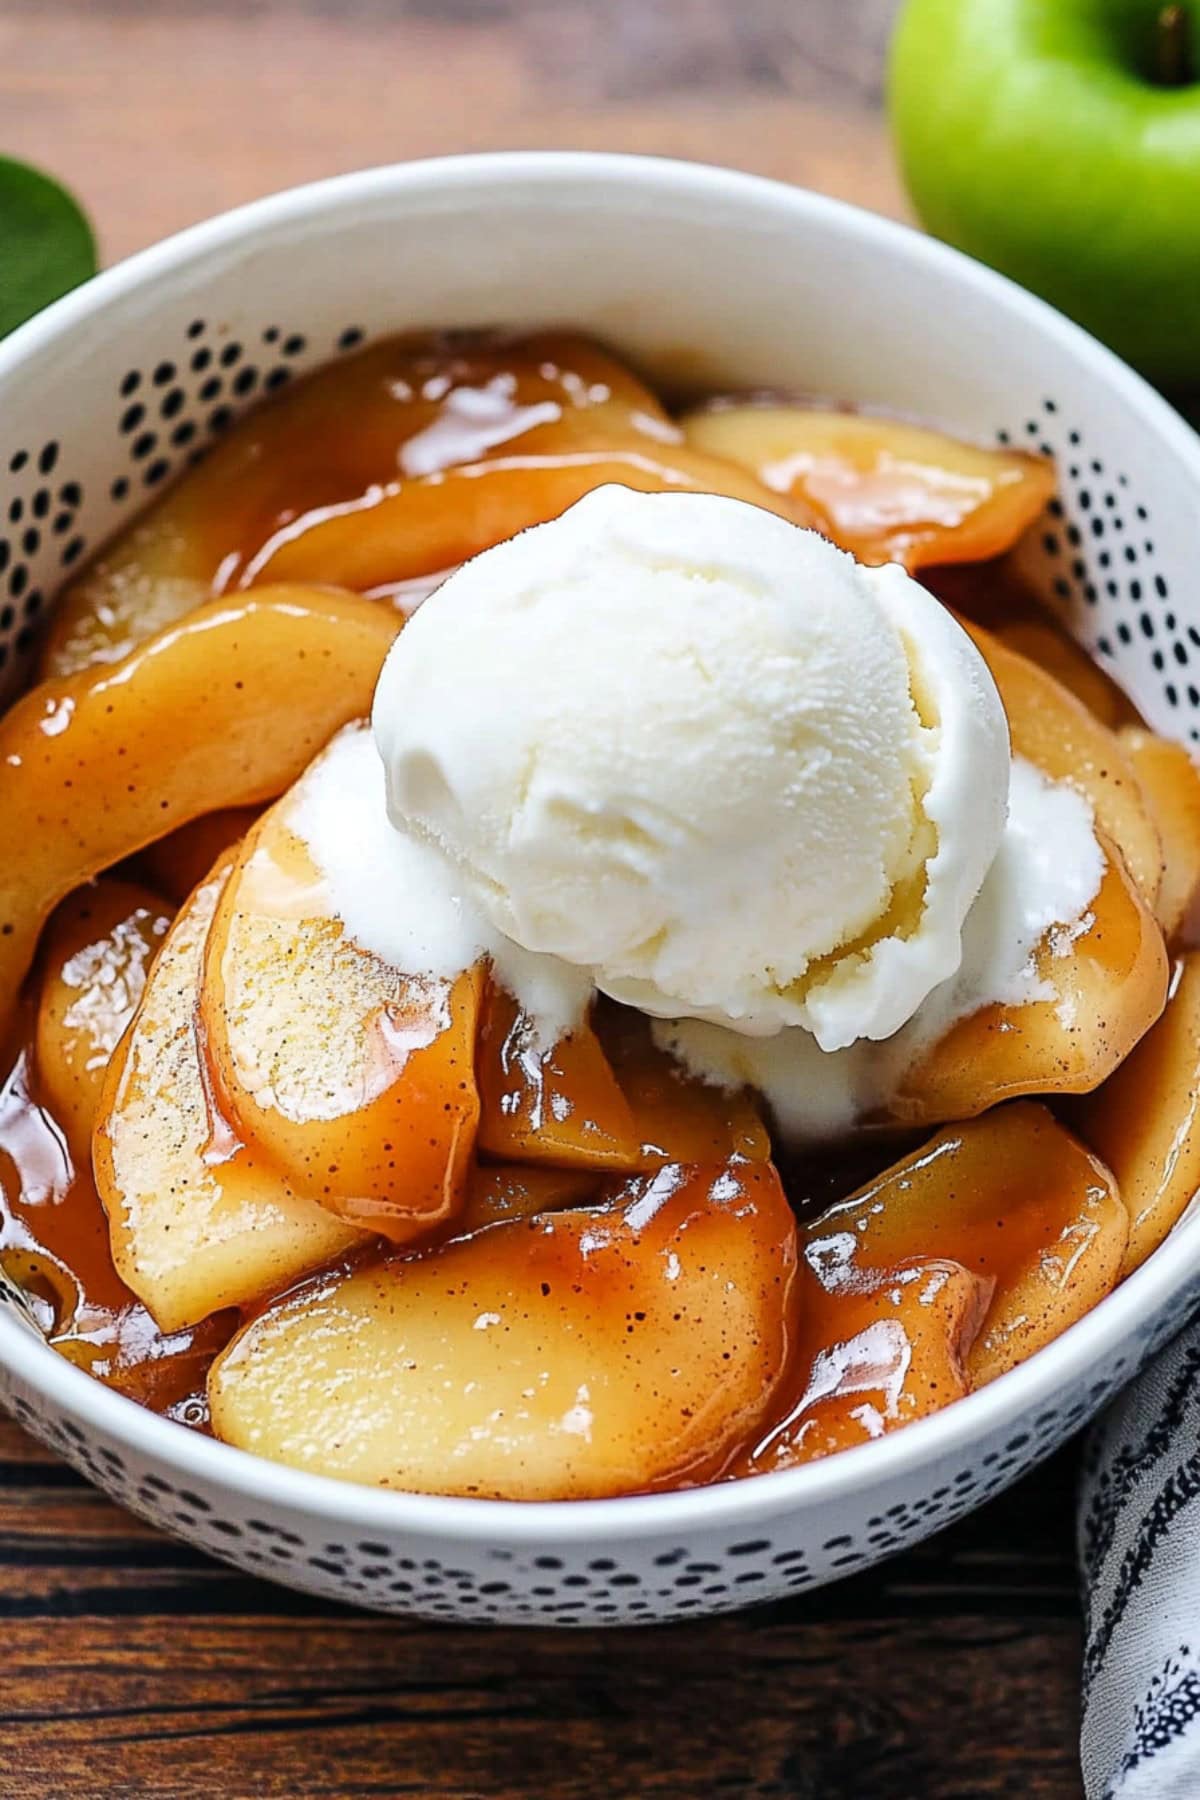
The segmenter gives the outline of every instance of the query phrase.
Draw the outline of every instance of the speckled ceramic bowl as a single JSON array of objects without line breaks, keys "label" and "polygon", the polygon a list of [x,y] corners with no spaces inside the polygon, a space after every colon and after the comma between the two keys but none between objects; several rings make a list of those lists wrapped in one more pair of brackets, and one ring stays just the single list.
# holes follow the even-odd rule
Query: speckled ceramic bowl
[{"label": "speckled ceramic bowl", "polygon": [[[1159,729],[1200,741],[1200,442],[1155,393],[1091,339],[1007,281],[918,234],[811,194],[716,169],[631,158],[544,154],[465,158],[374,171],[283,194],[189,231],[101,276],[0,345],[0,680],[15,685],[31,634],[68,568],[137,510],[214,433],[290,371],[313,368],[370,336],[416,326],[568,322],[609,338],[649,370],[715,385],[793,385],[942,422],[970,437],[1038,447],[1058,457],[1063,496],[1029,544],[1030,573]],[[0,1291],[0,1397],[24,1424],[131,1509],[237,1565],[305,1589],[387,1610],[431,1617],[572,1624],[651,1621],[719,1611],[823,1583],[918,1540],[1008,1484],[1087,1420],[1185,1318],[1200,1294],[1200,1217],[1190,1217],[1137,1273],[1062,1338],[986,1389],[895,1436],[805,1468],[707,1490],[587,1503],[523,1504],[421,1497],[356,1488],[269,1464],[165,1422],[97,1384],[44,1346],[13,1290]]]}]

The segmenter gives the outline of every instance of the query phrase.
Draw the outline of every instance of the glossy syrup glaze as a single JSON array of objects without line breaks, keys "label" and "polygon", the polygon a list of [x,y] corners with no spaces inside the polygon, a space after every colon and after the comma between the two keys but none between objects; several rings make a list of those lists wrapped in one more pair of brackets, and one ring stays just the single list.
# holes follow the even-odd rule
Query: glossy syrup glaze
[{"label": "glossy syrup glaze", "polygon": [[[1114,1284],[1128,1237],[1128,1219],[1108,1170],[1040,1104],[1020,1102],[941,1132],[846,1197],[801,1218],[799,1259],[801,1294],[797,1362],[786,1388],[790,1402],[736,1472],[758,1473],[809,1460],[872,1439],[994,1379],[1081,1316]],[[826,1182],[835,1187],[847,1172],[846,1159],[830,1158]]]},{"label": "glossy syrup glaze", "polygon": [[167,1334],[160,1331],[149,1311],[123,1283],[112,1262],[107,1222],[89,1171],[75,1167],[64,1130],[40,1095],[30,1053],[22,1049],[0,1089],[0,1268],[25,1294],[37,1323],[55,1349],[105,1384],[161,1414],[198,1429],[208,1430],[207,1372],[213,1358],[229,1339],[238,1321],[230,1314],[219,1314],[186,1329]]},{"label": "glossy syrup glaze", "polygon": [[[787,1467],[881,1435],[944,1405],[1037,1347],[1020,1341],[1030,1314],[1045,1316],[1028,1291],[1039,1284],[1052,1298],[1056,1332],[1106,1291],[1124,1249],[1127,1226],[1101,1167],[1040,1106],[1026,1105],[953,1129],[894,1164],[895,1143],[813,1158],[787,1171],[786,1186],[797,1214],[797,1310],[784,1368],[746,1441],[720,1472],[707,1463],[704,1479],[731,1478]],[[27,1295],[39,1325],[55,1348],[108,1385],[171,1418],[207,1430],[206,1372],[239,1323],[238,1313],[226,1310],[183,1330],[164,1334],[114,1270],[104,1212],[89,1174],[74,1168],[65,1133],[40,1095],[28,1051],[21,1051],[0,1094],[0,1264]],[[481,1161],[472,1176],[461,1216],[430,1242],[465,1241],[488,1228],[566,1209],[612,1204],[612,1173],[621,1165],[586,1150],[605,1140],[592,1132],[584,1102],[575,1128],[583,1153],[576,1168]],[[627,1166],[656,1159],[651,1148],[631,1144]],[[848,1199],[845,1191],[871,1166],[882,1171]],[[245,1303],[244,1319],[270,1309],[265,1301]],[[752,1166],[735,1159],[727,1165],[733,1181]],[[696,1475],[680,1471],[678,1485],[690,1485]]]},{"label": "glossy syrup glaze", "polygon": [[[407,1483],[441,1491],[576,1495],[644,1491],[761,1473],[874,1439],[994,1378],[1087,1311],[1187,1203],[1167,1166],[1121,1168],[1144,1224],[1134,1251],[1112,1176],[1089,1152],[1097,1106],[999,1099],[1093,1087],[1155,1018],[1166,983],[1159,928],[1195,896],[1200,792],[1155,817],[1131,769],[1159,749],[1131,739],[1133,707],[994,560],[1036,516],[1053,483],[1039,459],[979,450],[906,425],[796,404],[703,406],[676,416],[612,354],[567,332],[393,339],[346,358],[260,408],[75,579],[55,610],[39,688],[0,722],[0,996],[28,996],[0,1026],[10,1043],[0,1101],[0,1261],[54,1347],[109,1385],[168,1416],[207,1430],[209,1365],[229,1417],[277,1431],[281,1459],[296,1461],[312,1418],[278,1415],[272,1355],[340,1379],[336,1342],[309,1336],[309,1305],[363,1352],[405,1353],[398,1297],[411,1296],[413,1330],[464,1402],[462,1444],[432,1411],[417,1441],[368,1442],[353,1478]],[[1110,843],[1110,872],[1076,944],[1043,946],[1037,966],[1059,1001],[976,1015],[922,1064],[891,1115],[839,1148],[778,1153],[785,1206],[761,1102],[691,1078],[654,1043],[644,1017],[605,1001],[554,1044],[479,963],[463,992],[414,1009],[421,995],[389,986],[310,895],[229,879],[243,836],[271,837],[260,809],[283,794],[340,727],[362,717],[401,619],[460,562],[609,482],[747,498],[877,561],[901,560],[961,614],[997,633],[994,673],[1023,755],[1057,780],[1065,758]],[[1113,1121],[1144,1116],[1152,1085],[1154,1144],[1165,1147],[1194,1087],[1193,986],[1181,980],[1165,1031],[1127,1065]],[[588,1401],[528,1406],[526,1448],[495,1475],[470,1464],[472,1379],[507,1393],[506,1331],[534,1392],[594,1386]],[[103,938],[104,991],[81,1015],[51,982],[65,896],[83,894],[78,931]],[[404,1130],[417,1134],[430,1169],[419,1236],[389,1169]],[[612,1455],[562,1454],[586,1415],[607,1430]],[[169,1326],[118,1275],[109,1242]],[[1161,843],[1178,845],[1172,881],[1160,881]],[[112,893],[112,866],[152,889]],[[222,1236],[240,1217],[249,1235],[239,1249]],[[720,1401],[744,1376],[745,1393],[725,1416]],[[417,1419],[433,1390],[409,1383]],[[385,1222],[360,1204],[384,1189]],[[1107,1159],[1136,1150],[1132,1128]]]}]

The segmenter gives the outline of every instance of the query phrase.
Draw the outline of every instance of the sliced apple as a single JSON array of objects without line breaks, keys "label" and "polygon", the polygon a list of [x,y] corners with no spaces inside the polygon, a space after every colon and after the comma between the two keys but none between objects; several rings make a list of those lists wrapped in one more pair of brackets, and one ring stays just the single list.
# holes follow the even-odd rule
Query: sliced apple
[{"label": "sliced apple", "polygon": [[675,1061],[653,1044],[647,1020],[636,1011],[601,1001],[592,1018],[548,1052],[536,1048],[529,1019],[502,990],[493,989],[480,1041],[478,1060],[482,1110],[479,1145],[486,1153],[511,1160],[553,1164],[563,1167],[628,1172],[655,1168],[667,1162],[722,1163],[734,1157],[766,1162],[770,1155],[770,1141],[756,1102],[748,1090],[730,1092],[689,1077]]},{"label": "sliced apple", "polygon": [[1156,904],[1163,871],[1163,847],[1132,761],[1115,733],[1102,724],[1078,698],[1047,672],[982,628],[963,622],[990,668],[1008,717],[1014,754],[1024,757],[1055,780],[1069,782],[1083,792],[1093,807],[1097,825],[1115,843],[1142,893],[1152,905]]},{"label": "sliced apple", "polygon": [[827,1210],[803,1231],[802,1261],[817,1279],[833,1324],[840,1298],[901,1265],[919,1244],[923,1254],[956,1263],[995,1285],[994,1295],[966,1363],[972,1388],[991,1381],[1058,1335],[1097,1303],[1117,1281],[1129,1233],[1129,1219],[1110,1171],[1041,1105],[1024,1102],[945,1130],[848,1199]]},{"label": "sliced apple", "polygon": [[1017,1004],[992,1004],[958,1020],[947,1033],[905,1070],[886,1107],[890,1120],[914,1126],[973,1116],[1004,1099],[1027,1094],[1089,1092],[1113,1073],[1159,1016],[1166,1000],[1168,965],[1161,931],[1120,858],[1102,843],[1109,862],[1099,891],[1081,925],[1070,933],[1051,933],[1034,954],[1035,973],[1053,996]]},{"label": "sliced apple", "polygon": [[739,499],[799,523],[810,522],[799,505],[772,493],[735,465],[676,442],[660,428],[615,441],[607,428],[597,433],[600,442],[585,442],[577,432],[564,439],[548,427],[529,433],[512,455],[457,465],[427,479],[391,482],[340,508],[320,508],[281,528],[246,567],[245,583],[309,580],[369,591],[384,587],[417,562],[438,569],[466,559],[526,528],[557,517],[594,488],[612,483],[636,490],[711,493]]},{"label": "sliced apple", "polygon": [[[995,625],[992,629],[1003,645],[1034,663],[1075,696],[1096,719],[1112,730],[1137,721],[1136,710],[1118,685],[1092,657],[1068,634],[1047,619],[1027,617]],[[1127,754],[1133,755],[1127,744]]]},{"label": "sliced apple", "polygon": [[218,860],[238,845],[261,814],[261,806],[226,808],[206,814],[185,824],[146,847],[137,860],[139,870],[156,890],[179,905],[210,872]]},{"label": "sliced apple", "polygon": [[1014,750],[1052,778],[1075,785],[1091,804],[1109,867],[1089,912],[1071,934],[1051,933],[1035,954],[1036,973],[1054,997],[1018,1005],[990,1005],[963,1019],[906,1070],[887,1106],[888,1118],[913,1125],[973,1116],[997,1101],[1035,1092],[1089,1092],[1111,1074],[1160,1014],[1165,1001],[1168,970],[1164,943],[1154,915],[1162,874],[1162,846],[1135,771],[1118,738],[1054,678],[980,628],[967,625],[992,671],[1008,716]]},{"label": "sliced apple", "polygon": [[49,1108],[66,1133],[75,1163],[86,1170],[90,1165],[90,1145],[100,1091],[110,1057],[141,999],[148,969],[171,923],[172,913],[154,893],[130,883],[109,878],[78,890],[57,910],[46,932],[41,955],[43,973],[38,1004],[35,1044],[36,1071]]},{"label": "sliced apple", "polygon": [[1191,942],[1196,928],[1195,911],[1200,889],[1200,770],[1185,747],[1138,726],[1126,726],[1119,732],[1119,740],[1141,784],[1143,796],[1160,833],[1164,859],[1162,882],[1155,907],[1167,940]]},{"label": "sliced apple", "polygon": [[722,1170],[669,1168],[634,1180],[608,1205],[504,1224],[431,1253],[331,1272],[270,1308],[243,1330],[212,1368],[209,1385],[213,1427],[221,1439],[281,1462],[339,1478],[410,1491],[516,1499],[582,1499],[676,1486],[714,1476],[762,1420],[786,1363],[795,1320],[795,1223],[773,1168],[738,1164]]},{"label": "sliced apple", "polygon": [[802,1281],[799,1331],[793,1368],[801,1371],[801,1389],[783,1418],[772,1424],[728,1473],[740,1476],[763,1474],[809,1462],[881,1436],[939,1410],[970,1391],[965,1364],[991,1299],[992,1283],[950,1260],[914,1259],[899,1263],[885,1275],[866,1279],[833,1301]]},{"label": "sliced apple", "polygon": [[1022,1102],[942,1133],[801,1229],[800,1320],[793,1368],[776,1398],[784,1409],[732,1472],[755,1475],[793,1466],[872,1439],[940,1409],[1022,1361],[1091,1309],[1118,1280],[1129,1222],[1109,1171],[1042,1107]]},{"label": "sliced apple", "polygon": [[[663,419],[654,398],[619,364],[582,340],[546,334],[519,344],[457,344],[429,337],[390,339],[334,362],[254,410],[212,448],[203,461],[103,551],[60,597],[48,634],[42,672],[59,677],[99,661],[118,661],[139,643],[236,581],[248,560],[286,517],[296,518],[358,497],[396,475],[400,453],[407,450],[437,468],[441,460],[470,460],[562,412],[602,406],[616,414],[612,429],[624,433],[634,411]],[[440,569],[455,558],[414,567]]]},{"label": "sliced apple", "polygon": [[[196,1425],[207,1418],[203,1379],[214,1354],[231,1338],[238,1319],[227,1312],[165,1335],[114,1267],[107,1220],[92,1177],[90,1144],[75,1145],[43,1077],[24,1052],[0,1089],[0,1184],[4,1187],[0,1229],[0,1269],[22,1290],[52,1348],[97,1379],[154,1409]],[[93,894],[97,906],[93,922],[109,909],[121,923],[121,910],[103,882]],[[81,1086],[90,1092],[99,1076],[91,1069],[80,1071]],[[131,979],[123,965],[114,976],[114,988],[127,987]],[[90,961],[90,932],[82,932],[84,956]],[[51,930],[63,929],[70,901]],[[109,1009],[98,999],[98,1011],[107,1017]]]},{"label": "sliced apple", "polygon": [[683,422],[689,445],[743,465],[769,489],[803,502],[824,534],[866,563],[901,562],[908,568],[988,559],[1007,551],[1042,512],[1055,491],[1054,468],[1048,461],[1014,451],[983,449],[931,430],[879,416],[775,404],[736,404],[708,408],[688,415]]},{"label": "sliced apple", "polygon": [[139,648],[117,669],[102,667],[34,688],[0,720],[0,1040],[45,919],[69,891],[178,826],[220,807],[260,803],[287,788],[339,726],[368,712],[381,664],[402,622],[395,614],[355,596],[286,587],[209,605]]},{"label": "sliced apple", "polygon": [[640,1168],[654,1168],[663,1162],[720,1163],[735,1158],[764,1163],[771,1157],[770,1140],[756,1096],[747,1088],[728,1090],[689,1076],[670,1055],[654,1044],[648,1019],[633,1008],[602,1003],[597,1012],[597,1031],[633,1114],[640,1151]]},{"label": "sliced apple", "polygon": [[477,1057],[481,1112],[478,1145],[488,1154],[503,1159],[614,1172],[632,1172],[641,1165],[641,1144],[631,1109],[589,1019],[549,1051],[538,1046],[531,1021],[507,992],[492,982],[483,1013]]},{"label": "sliced apple", "polygon": [[298,829],[308,783],[320,780],[323,763],[363,741],[365,727],[340,735],[310,773],[262,817],[239,850],[216,908],[205,954],[200,1006],[201,1048],[223,1109],[239,1135],[296,1190],[350,1222],[405,1243],[449,1222],[462,1203],[480,1113],[473,1058],[484,979],[481,966],[452,981],[405,974],[355,942],[336,915],[330,889]]},{"label": "sliced apple", "polygon": [[289,1285],[365,1238],[318,1205],[299,1196],[246,1148],[227,1139],[219,1151],[211,1145],[217,1120],[201,1067],[194,1021],[203,947],[227,871],[223,868],[196,890],[163,943],[131,1026],[112,1057],[102,1090],[93,1147],[96,1182],[108,1218],[114,1264],[164,1332],[172,1332],[230,1306],[241,1306]]},{"label": "sliced apple", "polygon": [[1079,1105],[1073,1116],[1085,1140],[1111,1168],[1132,1222],[1121,1274],[1125,1275],[1141,1265],[1160,1244],[1200,1190],[1200,953],[1189,953],[1176,966],[1171,996],[1163,1016],[1105,1085]]},{"label": "sliced apple", "polygon": [[449,1229],[454,1237],[466,1236],[496,1224],[597,1203],[604,1178],[600,1171],[581,1168],[564,1168],[547,1165],[496,1164],[474,1166],[468,1176],[465,1203]]},{"label": "sliced apple", "polygon": [[417,584],[529,525],[557,515],[590,488],[612,479],[643,486],[719,486],[771,507],[784,506],[743,471],[691,452],[650,391],[606,351],[572,334],[545,332],[522,338],[391,338],[326,367],[241,420],[159,503],[112,543],[59,600],[48,639],[43,672],[57,677],[98,660],[114,661],[215,593],[279,578],[284,567],[320,570],[311,578],[325,582],[336,565],[360,588]]}]

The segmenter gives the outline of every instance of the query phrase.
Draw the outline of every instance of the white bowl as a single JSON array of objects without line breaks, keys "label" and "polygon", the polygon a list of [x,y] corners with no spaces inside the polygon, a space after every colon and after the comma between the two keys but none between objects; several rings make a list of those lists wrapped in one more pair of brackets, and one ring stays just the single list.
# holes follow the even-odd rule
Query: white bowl
[{"label": "white bowl", "polygon": [[[611,155],[521,154],[445,160],[368,172],[282,194],[189,231],[97,278],[0,344],[0,659],[14,680],[27,630],[73,563],[127,518],[233,412],[253,402],[278,370],[314,368],[363,336],[422,326],[568,322],[609,339],[651,372],[707,384],[791,386],[941,422],[970,437],[1044,448],[1059,457],[1062,503],[1028,547],[1031,573],[1159,729],[1200,740],[1200,443],[1164,401],[1092,339],[1001,277],[906,229],[809,193],[717,169]],[[22,1422],[132,1510],[237,1565],[307,1590],[382,1609],[427,1617],[569,1624],[648,1621],[718,1612],[826,1582],[918,1540],[1007,1485],[1082,1424],[1182,1322],[1200,1294],[1200,1217],[1191,1217],[1141,1269],[1061,1338],[988,1388],[891,1437],[807,1467],[713,1489],[594,1502],[527,1504],[432,1498],[358,1488],[271,1465],[161,1419],[102,1387],[43,1345],[14,1290],[0,1291],[0,1396]]]}]

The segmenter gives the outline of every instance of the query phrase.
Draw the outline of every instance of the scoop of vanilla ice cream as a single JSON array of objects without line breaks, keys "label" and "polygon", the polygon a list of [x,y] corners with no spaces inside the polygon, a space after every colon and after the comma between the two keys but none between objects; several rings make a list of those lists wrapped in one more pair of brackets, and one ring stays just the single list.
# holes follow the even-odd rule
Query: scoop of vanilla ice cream
[{"label": "scoop of vanilla ice cream", "polygon": [[587,970],[600,990],[657,1016],[702,1018],[754,1036],[803,1025],[826,1050],[892,1034],[960,963],[962,923],[998,847],[1005,822],[1010,758],[1006,718],[986,666],[965,634],[936,600],[897,567],[866,569],[818,535],[743,502],[698,494],[640,494],[613,485],[591,493],[562,516],[482,554],[448,579],[404,628],[380,676],[373,716],[393,824],[438,847],[472,900],[509,940]]}]

